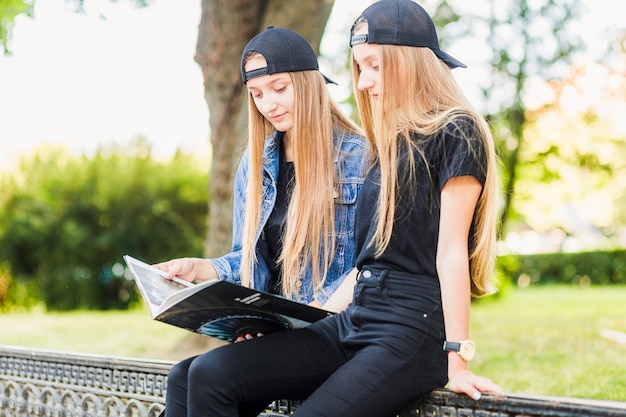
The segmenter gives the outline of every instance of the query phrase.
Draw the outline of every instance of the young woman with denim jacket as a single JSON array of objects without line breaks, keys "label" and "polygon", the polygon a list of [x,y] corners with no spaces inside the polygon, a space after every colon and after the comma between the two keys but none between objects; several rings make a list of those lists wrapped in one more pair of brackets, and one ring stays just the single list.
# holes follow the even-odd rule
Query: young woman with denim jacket
[{"label": "young woman with denim jacket", "polygon": [[[333,138],[335,159],[334,163],[337,176],[336,192],[331,196],[335,204],[335,241],[336,249],[324,285],[326,291],[317,293],[316,301],[323,304],[336,285],[340,283],[342,275],[354,266],[354,221],[357,197],[364,179],[363,159],[365,142],[361,135],[346,132],[336,131]],[[236,174],[234,190],[233,252],[219,258],[209,259],[218,273],[220,279],[241,283],[239,275],[242,256],[242,230],[244,223],[247,179],[249,178],[249,152],[245,152]],[[275,205],[276,201],[281,133],[277,132],[266,140],[263,152],[263,191],[264,199],[262,207],[260,225],[266,224]],[[251,287],[265,291],[271,291],[269,280],[270,272],[266,261],[262,254],[266,249],[267,244],[262,227],[258,226],[255,233],[257,262],[251,273]],[[298,290],[300,300],[307,303],[313,301],[313,290],[312,268],[307,268],[298,279],[302,284]]]},{"label": "young woman with denim jacket", "polygon": [[364,161],[366,141],[358,127],[342,114],[328,93],[325,83],[332,82],[318,71],[318,63],[314,51],[304,38],[290,30],[270,27],[250,41],[243,54],[241,66],[242,78],[248,89],[249,115],[249,142],[235,177],[232,251],[222,257],[210,259],[192,258],[177,259],[154,265],[174,276],[191,281],[219,278],[268,292],[278,293],[294,300],[319,306],[323,304],[355,265],[354,220],[357,200],[366,172]]}]

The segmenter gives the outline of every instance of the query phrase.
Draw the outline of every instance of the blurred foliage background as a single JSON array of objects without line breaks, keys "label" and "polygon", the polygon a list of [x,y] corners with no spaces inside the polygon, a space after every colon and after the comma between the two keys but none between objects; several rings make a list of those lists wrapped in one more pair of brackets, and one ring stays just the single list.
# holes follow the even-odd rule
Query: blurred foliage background
[{"label": "blurred foliage background", "polygon": [[[477,107],[486,115],[495,133],[500,161],[501,206],[499,275],[502,289],[512,284],[523,286],[544,282],[564,282],[578,285],[623,284],[626,264],[626,132],[626,28],[607,28],[603,45],[587,45],[577,22],[583,12],[580,0],[484,0],[479,4],[450,0],[424,0],[425,7],[432,12],[445,50],[452,45],[479,47],[485,75],[475,87],[483,98]],[[138,138],[130,147],[108,146],[89,156],[73,154],[63,148],[40,148],[24,158],[15,170],[0,172],[0,308],[6,311],[41,306],[49,310],[95,309],[126,309],[138,300],[133,283],[129,280],[120,258],[125,252],[151,263],[180,256],[208,255],[209,221],[227,230],[231,227],[224,209],[208,217],[211,183],[228,181],[208,174],[218,161],[208,163],[182,151],[166,161],[153,158],[147,138]],[[8,54],[12,24],[17,15],[33,16],[33,1],[0,0],[0,43]],[[227,147],[229,154],[240,148],[244,137],[226,138],[231,131],[243,129],[232,124],[220,127],[220,141],[213,141],[212,148]],[[324,58],[348,73],[349,47]],[[354,115],[353,98],[348,96],[342,106]],[[336,35],[348,29],[327,27],[324,36]],[[595,60],[581,60],[581,53],[594,49]],[[133,1],[139,7],[150,7],[150,1]],[[218,199],[230,205],[230,195],[223,194]],[[79,9],[89,0],[73,0]],[[224,81],[240,85],[238,76]],[[210,251],[228,251],[224,244]],[[202,1],[202,7],[213,5],[213,1]]]},{"label": "blurred foliage background", "polygon": [[208,177],[205,166],[191,155],[179,154],[167,161],[154,160],[146,143],[140,140],[128,148],[113,147],[99,150],[93,157],[71,154],[61,148],[41,149],[21,162],[19,170],[0,177],[0,308],[28,308],[40,303],[50,310],[91,309],[124,309],[136,300],[135,286],[122,265],[122,255],[127,254],[152,262],[185,256],[201,256],[206,225]]}]

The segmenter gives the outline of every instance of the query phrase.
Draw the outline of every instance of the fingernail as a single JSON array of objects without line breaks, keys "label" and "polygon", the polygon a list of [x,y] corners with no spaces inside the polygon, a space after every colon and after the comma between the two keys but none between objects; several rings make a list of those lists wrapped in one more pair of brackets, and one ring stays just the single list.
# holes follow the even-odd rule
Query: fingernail
[{"label": "fingernail", "polygon": [[475,392],[472,396],[473,399],[477,401],[478,400],[481,398],[481,393],[477,391],[478,392]]}]

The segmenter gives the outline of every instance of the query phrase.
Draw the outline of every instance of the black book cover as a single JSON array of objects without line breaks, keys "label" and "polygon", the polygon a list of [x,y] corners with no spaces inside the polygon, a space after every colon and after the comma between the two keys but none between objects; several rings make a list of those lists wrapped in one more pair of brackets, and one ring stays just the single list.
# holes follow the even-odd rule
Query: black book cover
[{"label": "black book cover", "polygon": [[194,284],[179,280],[172,281],[164,278],[163,272],[126,254],[124,258],[135,280],[153,319],[201,334],[232,342],[239,336],[248,333],[255,335],[259,333],[268,334],[274,332],[305,327],[332,314],[331,312],[289,300],[276,295],[255,290],[225,281],[215,280]]}]

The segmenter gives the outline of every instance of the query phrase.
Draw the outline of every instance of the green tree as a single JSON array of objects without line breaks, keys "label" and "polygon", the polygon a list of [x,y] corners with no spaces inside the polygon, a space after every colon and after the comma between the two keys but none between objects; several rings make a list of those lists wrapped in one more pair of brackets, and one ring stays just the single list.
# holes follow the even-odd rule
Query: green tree
[{"label": "green tree", "polygon": [[504,230],[509,214],[513,213],[513,202],[521,153],[526,139],[525,134],[528,121],[523,96],[528,91],[529,83],[533,78],[548,79],[563,74],[569,65],[575,51],[581,49],[581,42],[578,36],[567,28],[576,20],[580,5],[580,0],[542,0],[538,1],[520,0],[500,1],[490,0],[490,14],[481,20],[487,25],[487,43],[491,51],[492,59],[491,75],[484,80],[483,92],[487,105],[487,111],[499,139],[498,148],[503,167],[502,182],[504,203],[500,221],[500,236]]},{"label": "green tree", "polygon": [[11,37],[11,34],[15,18],[19,15],[22,14],[32,17],[33,13],[33,4],[31,1],[19,0],[0,0],[0,45],[6,54],[10,54],[10,49],[9,45]]},{"label": "green tree", "polygon": [[597,249],[599,245],[613,247],[618,246],[626,218],[625,204],[626,184],[623,179],[626,175],[626,130],[623,124],[623,115],[625,111],[626,79],[622,71],[626,58],[622,53],[622,59],[613,65],[592,63],[572,67],[568,76],[560,80],[553,80],[544,86],[543,101],[535,104],[527,113],[528,122],[526,130],[527,144],[521,152],[517,193],[517,207],[524,213],[526,223],[534,230],[545,232],[557,228],[565,234],[578,237],[579,249]]},{"label": "green tree", "polygon": [[[619,113],[624,97],[623,91],[624,35],[623,29],[607,27],[604,32],[610,41],[603,45],[585,45],[575,27],[584,11],[581,0],[498,1],[490,0],[485,10],[455,2],[453,8],[446,0],[437,2],[435,21],[442,26],[451,21],[442,33],[442,41],[467,42],[469,38],[476,39],[489,51],[488,68],[481,80],[485,106],[483,112],[487,114],[495,131],[502,169],[503,209],[501,215],[500,236],[511,219],[542,231],[557,227],[568,233],[574,233],[574,228],[586,227],[585,235],[616,237],[619,233],[620,202],[623,195],[622,164],[624,148],[623,134],[612,125],[619,117],[609,122],[609,114]],[[592,87],[582,86],[591,73],[603,73],[606,82]],[[592,51],[606,64],[580,64],[581,55]],[[576,226],[565,209],[568,205],[581,213]],[[536,93],[547,90],[552,99],[537,105]],[[578,107],[576,111],[563,111],[567,107]],[[462,7],[471,12],[462,12],[457,16]],[[596,101],[588,102],[589,97],[596,97]]]}]

